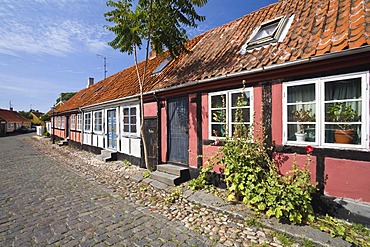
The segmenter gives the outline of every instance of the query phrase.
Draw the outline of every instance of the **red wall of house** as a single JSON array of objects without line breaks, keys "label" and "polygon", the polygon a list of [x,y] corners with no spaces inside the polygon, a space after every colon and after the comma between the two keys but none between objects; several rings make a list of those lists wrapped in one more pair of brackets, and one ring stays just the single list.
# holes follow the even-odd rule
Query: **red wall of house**
[{"label": "red wall of house", "polygon": [[253,105],[254,109],[255,130],[258,130],[258,127],[262,120],[262,116],[261,112],[262,106],[262,87],[260,86],[256,86],[253,88],[254,100],[253,102],[254,106]]},{"label": "red wall of house", "polygon": [[289,171],[291,171],[293,167],[293,166],[294,159],[299,168],[300,167],[302,170],[306,163],[311,174],[311,183],[315,185],[316,179],[316,157],[314,156],[301,155],[289,154],[284,154],[280,153],[274,155],[274,160],[278,167],[278,171],[282,174],[285,175],[289,175]]},{"label": "red wall of house", "polygon": [[55,129],[54,131],[54,135],[57,136],[61,138],[65,138],[66,137],[64,128],[63,130],[61,129]]},{"label": "red wall of house", "polygon": [[202,115],[202,138],[203,140],[207,140],[209,139],[208,130],[209,132],[208,117],[208,95],[209,94],[205,93],[201,95]]},{"label": "red wall of house", "polygon": [[276,143],[277,145],[281,145],[282,143],[283,131],[283,124],[282,115],[283,117],[282,108],[282,96],[283,98],[282,91],[282,84],[280,83],[278,84],[273,84],[272,87],[272,120],[271,118],[273,128],[272,135],[272,141]]},{"label": "red wall of house", "polygon": [[325,176],[326,180],[325,189],[325,194],[332,196],[338,197],[349,198],[366,202],[370,202],[370,181],[369,177],[370,169],[370,162],[355,161],[343,159],[329,158],[325,158]]},{"label": "red wall of house", "polygon": [[195,168],[197,168],[197,142],[198,144],[197,135],[197,106],[196,102],[191,102],[191,98],[196,98],[196,94],[193,94],[189,95],[189,166]]},{"label": "red wall of house", "polygon": [[145,117],[156,117],[157,115],[157,102],[152,102],[148,103],[145,103],[144,106],[144,113]]},{"label": "red wall of house", "polygon": [[77,132],[72,130],[70,132],[70,140],[77,142],[80,142],[80,144],[82,140],[81,139],[81,132]]},{"label": "red wall of house", "polygon": [[167,159],[167,106],[165,101],[160,102],[166,105],[164,107],[160,109],[161,113],[161,125],[160,123],[161,129],[161,161],[162,163],[166,163],[167,162],[166,157]]}]

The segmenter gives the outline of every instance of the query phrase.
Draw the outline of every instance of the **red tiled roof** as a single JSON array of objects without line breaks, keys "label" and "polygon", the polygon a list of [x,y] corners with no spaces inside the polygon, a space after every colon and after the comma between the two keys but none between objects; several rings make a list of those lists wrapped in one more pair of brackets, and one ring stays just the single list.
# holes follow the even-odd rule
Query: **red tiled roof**
[{"label": "red tiled roof", "polygon": [[[80,107],[88,106],[108,101],[127,97],[139,94],[140,91],[136,69],[135,65],[132,66],[113,75],[93,85],[78,92],[69,100],[55,109],[56,112],[62,112],[76,110]],[[181,55],[178,59],[173,60],[159,73],[152,75],[152,72],[162,63],[164,59],[168,57],[168,53],[166,52],[161,56],[156,56],[153,58],[148,60],[146,81],[143,92],[148,92],[154,89],[154,88],[163,78],[186,54]],[[201,35],[189,41],[186,45],[187,49],[191,50],[194,45],[201,39],[202,35]],[[138,63],[138,67],[141,75],[143,73],[145,61]]]},{"label": "red tiled roof", "polygon": [[[366,0],[286,0],[275,3],[253,12],[241,18],[207,32],[202,39],[194,48],[194,52],[180,62],[157,88],[168,87],[184,83],[233,73],[245,70],[250,70],[274,64],[280,64],[310,57],[319,56],[328,53],[333,53],[363,46],[370,45],[370,1]],[[250,37],[253,31],[264,22],[283,16],[289,17],[294,14],[294,19],[288,32],[283,41],[267,45],[251,50],[244,54],[240,53],[242,47]]]},{"label": "red tiled roof", "polygon": [[[242,71],[250,70],[270,65],[279,64],[322,55],[329,53],[334,53],[370,45],[370,0],[281,0],[280,1],[255,11],[236,20],[214,29],[196,37],[188,42],[188,47],[192,52],[188,54],[184,54],[174,60],[158,75],[149,76],[144,91],[146,92],[182,84],[188,82],[226,75]],[[86,89],[81,90],[56,111],[65,111],[138,94],[139,88],[134,65]],[[252,49],[243,54],[239,53],[243,46],[250,37],[253,31],[263,23],[283,16],[288,17],[294,16],[293,21],[283,41]],[[148,76],[163,61],[163,57],[158,56],[148,62]],[[144,62],[138,64],[140,71],[143,71]],[[100,90],[95,90],[102,86]]]},{"label": "red tiled roof", "polygon": [[31,120],[25,118],[17,112],[16,111],[12,111],[4,109],[0,109],[0,117],[6,121],[9,122],[18,122],[16,123],[25,122],[29,122],[30,124]]}]

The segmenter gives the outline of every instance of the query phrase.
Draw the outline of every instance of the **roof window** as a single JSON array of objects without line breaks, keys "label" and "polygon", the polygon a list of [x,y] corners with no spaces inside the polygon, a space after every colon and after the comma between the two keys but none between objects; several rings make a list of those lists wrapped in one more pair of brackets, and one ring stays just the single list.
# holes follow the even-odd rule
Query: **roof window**
[{"label": "roof window", "polygon": [[98,87],[98,88],[93,91],[96,92],[97,92],[103,88],[105,86],[102,86]]},{"label": "roof window", "polygon": [[152,73],[152,75],[159,73],[172,61],[172,57],[170,56],[166,58],[162,61],[162,62]]},{"label": "roof window", "polygon": [[262,46],[268,44],[282,41],[285,37],[294,18],[294,15],[289,18],[285,17],[280,17],[263,23],[255,29],[246,43],[242,48],[241,53],[244,54],[247,50]]}]

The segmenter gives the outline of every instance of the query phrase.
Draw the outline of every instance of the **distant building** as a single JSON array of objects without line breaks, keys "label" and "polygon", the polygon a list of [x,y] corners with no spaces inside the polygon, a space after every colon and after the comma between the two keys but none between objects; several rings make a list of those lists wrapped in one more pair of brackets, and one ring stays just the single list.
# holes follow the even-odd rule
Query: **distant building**
[{"label": "distant building", "polygon": [[41,116],[45,114],[41,112],[40,113],[37,109],[36,111],[31,111],[30,114],[32,116],[32,120],[31,121],[33,125],[38,125],[45,126],[45,122],[41,120]]},{"label": "distant building", "polygon": [[13,109],[8,110],[4,109],[0,109],[0,133],[1,135],[5,135],[7,133],[13,132],[19,129],[23,126],[31,126],[31,120],[23,117],[22,115],[17,112],[12,110]]}]

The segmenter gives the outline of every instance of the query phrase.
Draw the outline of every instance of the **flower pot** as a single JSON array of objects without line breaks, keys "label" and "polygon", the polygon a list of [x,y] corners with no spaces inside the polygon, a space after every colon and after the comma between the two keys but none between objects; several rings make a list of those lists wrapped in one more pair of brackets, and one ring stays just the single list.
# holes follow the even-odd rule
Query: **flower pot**
[{"label": "flower pot", "polygon": [[347,144],[351,144],[353,143],[353,139],[355,132],[356,131],[351,129],[349,130],[335,130],[334,133],[335,142],[338,143]]},{"label": "flower pot", "polygon": [[296,137],[296,141],[300,142],[304,142],[306,137],[306,133],[295,133]]}]

